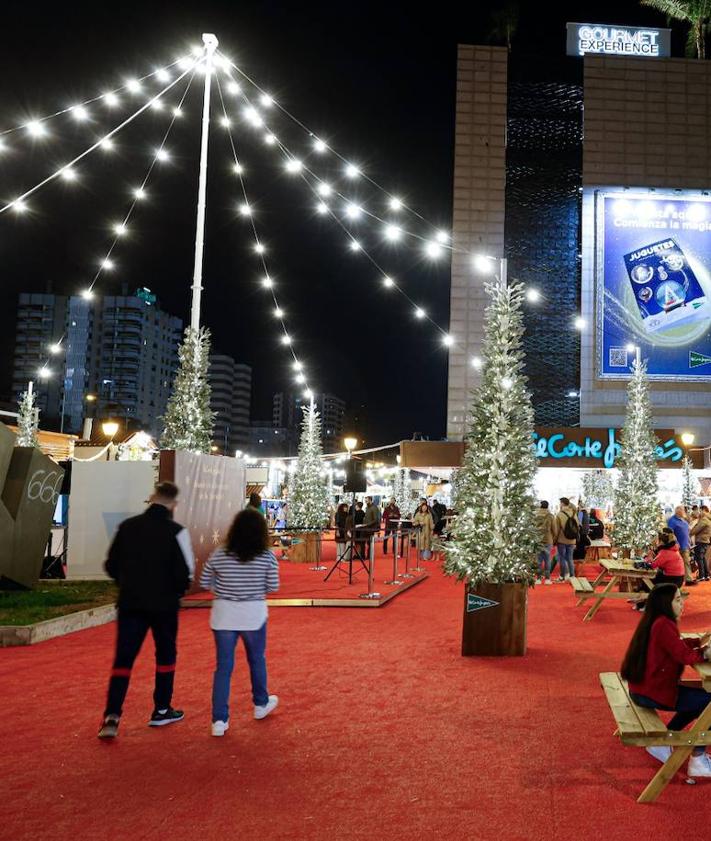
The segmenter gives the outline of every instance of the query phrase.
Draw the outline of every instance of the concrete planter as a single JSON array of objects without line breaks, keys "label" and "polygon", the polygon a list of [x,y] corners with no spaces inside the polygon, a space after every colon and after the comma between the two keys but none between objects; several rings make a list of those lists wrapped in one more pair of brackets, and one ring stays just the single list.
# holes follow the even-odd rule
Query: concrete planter
[{"label": "concrete planter", "polygon": [[0,647],[31,645],[42,641],[111,622],[116,618],[116,608],[114,604],[108,604],[25,626],[0,626]]}]

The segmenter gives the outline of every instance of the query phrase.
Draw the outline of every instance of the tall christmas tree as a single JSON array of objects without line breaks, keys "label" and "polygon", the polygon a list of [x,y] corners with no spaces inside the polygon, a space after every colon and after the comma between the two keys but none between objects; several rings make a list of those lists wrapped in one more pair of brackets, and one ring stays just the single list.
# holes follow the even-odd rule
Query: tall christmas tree
[{"label": "tall christmas tree", "polygon": [[632,376],[628,385],[626,417],[621,437],[621,452],[616,465],[619,469],[619,476],[614,495],[614,541],[617,546],[632,553],[636,550],[642,553],[652,545],[658,531],[660,519],[660,509],[658,501],[658,472],[655,453],[657,442],[654,432],[648,385],[646,362],[635,360],[632,367]]},{"label": "tall christmas tree", "polygon": [[323,476],[321,433],[321,419],[312,403],[309,407],[303,407],[304,415],[296,469],[292,478],[288,503],[288,527],[319,529],[327,525],[329,500],[327,480]]},{"label": "tall christmas tree", "polygon": [[410,485],[410,471],[406,468],[397,468],[392,485],[392,496],[394,496],[402,518],[406,518],[412,513],[410,509],[412,507]]},{"label": "tall christmas tree", "polygon": [[39,411],[35,405],[35,394],[31,387],[23,393],[19,402],[18,428],[18,432],[16,440],[16,446],[25,447],[39,447],[39,443],[37,435],[39,416]]},{"label": "tall christmas tree", "polygon": [[536,465],[533,447],[533,412],[523,370],[524,365],[522,304],[524,291],[520,283],[507,288],[489,283],[486,287],[492,301],[487,309],[481,383],[474,391],[465,457],[457,475],[455,506],[458,512],[453,539],[447,546],[445,571],[474,585],[481,583],[532,582],[539,540],[536,527],[533,488]]},{"label": "tall christmas tree", "polygon": [[698,496],[699,486],[698,482],[693,474],[693,465],[687,454],[685,456],[682,463],[682,502],[688,513],[693,505],[698,503]]},{"label": "tall christmas tree", "polygon": [[209,330],[202,328],[198,330],[189,327],[185,330],[183,342],[179,348],[179,367],[173,384],[173,388],[164,419],[164,428],[161,440],[161,448],[188,451],[198,453],[209,453],[211,445],[215,414],[210,410],[210,401],[211,391],[208,378],[210,343]]},{"label": "tall christmas tree", "polygon": [[614,491],[614,486],[608,470],[593,470],[585,474],[582,481],[582,498],[588,507],[603,507],[613,499]]}]

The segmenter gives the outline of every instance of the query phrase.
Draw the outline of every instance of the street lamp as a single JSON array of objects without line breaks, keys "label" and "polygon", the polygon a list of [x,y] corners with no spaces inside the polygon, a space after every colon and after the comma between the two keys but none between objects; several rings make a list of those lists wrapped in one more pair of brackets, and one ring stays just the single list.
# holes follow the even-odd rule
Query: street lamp
[{"label": "street lamp", "polygon": [[108,420],[103,422],[102,423],[102,431],[105,437],[110,439],[109,443],[107,446],[107,461],[111,460],[113,440],[119,429],[119,424],[114,421]]},{"label": "street lamp", "polygon": [[346,437],[344,440],[344,444],[348,452],[350,459],[352,456],[352,450],[354,450],[358,444],[358,439],[354,437]]},{"label": "street lamp", "polygon": [[695,439],[695,435],[693,433],[685,432],[681,434],[681,440],[685,447],[689,447],[694,444]]}]

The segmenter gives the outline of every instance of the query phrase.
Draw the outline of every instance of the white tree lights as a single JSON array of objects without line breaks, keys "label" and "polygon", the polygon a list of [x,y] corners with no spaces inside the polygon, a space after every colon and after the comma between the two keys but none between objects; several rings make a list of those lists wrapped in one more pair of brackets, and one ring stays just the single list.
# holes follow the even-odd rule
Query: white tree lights
[{"label": "white tree lights", "polygon": [[29,383],[27,391],[23,393],[19,403],[18,428],[18,433],[16,441],[16,445],[22,447],[40,447],[37,436],[39,417],[39,412],[35,405],[35,394],[31,383]]},{"label": "white tree lights", "polygon": [[304,416],[297,464],[290,485],[288,503],[288,527],[308,529],[316,529],[324,527],[328,522],[329,488],[323,474],[321,435],[321,419],[312,401],[309,407],[303,407]]}]

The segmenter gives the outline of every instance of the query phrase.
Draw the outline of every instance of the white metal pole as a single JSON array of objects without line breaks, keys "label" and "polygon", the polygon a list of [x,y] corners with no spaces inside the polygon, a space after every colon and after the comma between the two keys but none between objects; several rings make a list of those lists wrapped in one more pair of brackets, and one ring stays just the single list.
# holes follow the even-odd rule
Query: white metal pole
[{"label": "white metal pole", "polygon": [[505,289],[507,286],[507,258],[500,258],[500,275],[499,279],[501,287]]},{"label": "white metal pole", "polygon": [[28,382],[28,388],[27,390],[29,395],[32,395],[33,391],[33,381],[31,380],[29,381]]},{"label": "white metal pole", "polygon": [[641,349],[640,345],[635,347],[636,355],[636,364],[638,369],[640,368],[641,364]]},{"label": "white metal pole", "polygon": [[219,42],[214,34],[205,33],[202,37],[205,49],[205,76],[202,123],[201,150],[199,174],[195,251],[192,293],[191,318],[191,328],[198,330],[200,326],[200,306],[202,286],[202,275],[206,205],[207,165],[211,83],[213,64],[213,56]]}]

